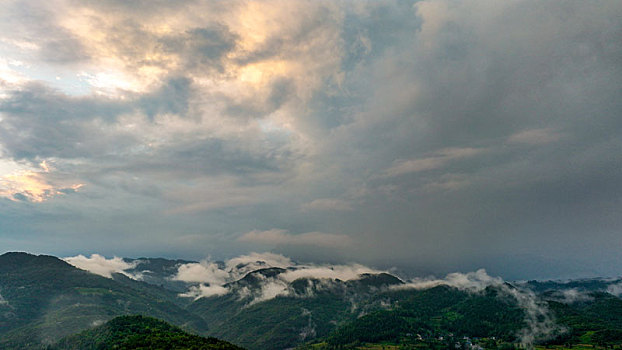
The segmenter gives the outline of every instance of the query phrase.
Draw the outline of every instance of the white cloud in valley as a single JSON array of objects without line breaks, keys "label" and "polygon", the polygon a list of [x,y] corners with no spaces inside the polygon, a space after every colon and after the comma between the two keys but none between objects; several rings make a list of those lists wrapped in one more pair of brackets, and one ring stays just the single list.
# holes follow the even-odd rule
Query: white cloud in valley
[{"label": "white cloud in valley", "polygon": [[294,281],[301,278],[325,281],[348,281],[360,279],[365,274],[384,272],[358,264],[338,265],[297,263],[281,254],[267,253],[254,253],[234,258],[221,263],[205,260],[200,263],[191,263],[179,265],[177,274],[172,279],[186,282],[199,283],[190,287],[188,292],[182,294],[182,296],[197,298],[225,295],[234,291],[230,289],[231,283],[241,280],[249,273],[264,269],[279,268],[284,270],[273,276],[267,277],[260,273],[253,273],[254,278],[260,281],[259,290],[251,291],[246,287],[234,290],[241,299],[249,298],[251,304],[272,299],[278,296],[290,296],[295,294],[290,285]]},{"label": "white cloud in valley", "polygon": [[112,278],[112,273],[118,273],[126,275],[129,277],[135,278],[135,276],[129,274],[125,271],[134,268],[137,264],[136,262],[128,263],[122,258],[117,257],[107,258],[98,254],[93,254],[89,257],[80,254],[73,257],[67,257],[63,259],[68,263],[76,267],[90,272],[107,278]]}]

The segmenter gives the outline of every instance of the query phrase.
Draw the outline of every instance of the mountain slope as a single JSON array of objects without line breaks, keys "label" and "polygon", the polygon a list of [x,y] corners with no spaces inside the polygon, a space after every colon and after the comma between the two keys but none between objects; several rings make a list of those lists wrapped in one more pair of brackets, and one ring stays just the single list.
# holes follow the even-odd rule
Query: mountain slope
[{"label": "mountain slope", "polygon": [[374,301],[374,296],[378,291],[404,282],[386,273],[376,274],[361,274],[359,279],[349,280],[300,278],[288,283],[278,276],[288,270],[280,268],[262,268],[249,273],[239,280],[226,285],[230,292],[224,295],[199,298],[187,308],[202,316],[210,325],[210,330],[214,336],[231,341],[251,349],[283,349],[293,347],[309,340],[327,335],[339,324],[357,317],[366,308],[375,309],[379,307]]},{"label": "mountain slope", "polygon": [[622,344],[622,299],[603,292],[593,292],[586,294],[586,299],[573,303],[564,303],[554,300],[549,300],[548,303],[551,309],[556,315],[557,322],[565,326],[568,331],[556,338],[551,340],[551,344],[572,344],[585,343],[601,345],[602,346],[607,345]]},{"label": "mountain slope", "polygon": [[[387,273],[341,267],[294,265],[277,268],[259,260],[235,268],[222,283],[188,282],[173,285],[179,270],[188,261],[144,258],[134,260],[126,259],[133,268],[107,278],[81,270],[55,257],[22,253],[8,253],[0,256],[0,349],[42,349],[63,337],[100,325],[116,316],[138,314],[155,317],[197,334],[208,334],[253,349],[285,349],[311,342],[321,342],[330,349],[365,342],[380,342],[421,346],[454,346],[453,341],[467,342],[464,337],[477,337],[492,341],[515,342],[520,339],[525,344],[547,341],[552,344],[584,343],[609,345],[622,343],[622,299],[618,298],[622,283],[618,280],[590,280],[574,282],[530,282],[512,285],[481,272],[448,275],[444,280],[413,280],[406,283]],[[191,263],[193,268],[211,268],[215,265]],[[232,267],[226,264],[217,265],[219,274]],[[132,279],[150,275],[146,282]]]},{"label": "mountain slope", "polygon": [[446,286],[440,286],[424,290],[413,290],[401,292],[389,292],[384,296],[393,298],[395,307],[387,310],[379,310],[344,324],[327,337],[327,342],[332,345],[343,345],[360,342],[399,341],[417,334],[425,338],[431,338],[453,334],[457,336],[484,337],[492,337],[514,341],[518,333],[525,325],[523,312],[515,301],[499,294],[495,288],[488,288],[481,293],[470,293]]},{"label": "mountain slope", "polygon": [[120,350],[141,349],[162,349],[179,350],[183,349],[204,350],[240,350],[243,349],[227,342],[221,341],[215,338],[205,338],[187,333],[179,328],[162,321],[153,318],[141,316],[119,316],[102,325],[75,335],[69,336],[62,339],[57,343],[49,348],[49,350],[63,350],[116,349]]},{"label": "mountain slope", "polygon": [[285,349],[326,334],[333,329],[335,324],[349,317],[351,304],[346,300],[336,295],[325,294],[309,298],[279,297],[247,306],[238,302],[233,295],[225,298],[207,298],[197,301],[193,309],[210,323],[212,334],[220,338],[228,340],[252,349]]},{"label": "mountain slope", "polygon": [[184,282],[175,280],[174,278],[178,271],[179,266],[184,264],[197,263],[193,261],[179,259],[175,260],[171,260],[162,258],[143,258],[134,259],[124,258],[123,260],[133,266],[130,268],[123,271],[129,275],[140,276],[141,281],[162,287],[178,293],[185,292],[188,288],[189,284]]},{"label": "mountain slope", "polygon": [[183,300],[177,297],[175,293],[118,275],[113,280],[78,269],[55,257],[42,255],[38,256],[24,253],[6,253],[0,257],[0,294],[4,300],[0,307],[0,349],[20,348],[35,348],[43,344],[50,344],[64,336],[104,322],[116,316],[127,314],[142,314],[157,317],[182,326],[199,331],[207,329],[204,320],[183,308]]},{"label": "mountain slope", "polygon": [[[537,321],[541,318],[531,319],[526,317],[527,310],[506,295],[498,293],[497,287],[489,287],[479,293],[470,293],[446,286],[417,291],[384,292],[385,297],[391,293],[395,306],[386,310],[379,310],[342,324],[327,336],[299,349],[358,349],[362,343],[371,346],[385,346],[390,344],[417,347],[452,347],[457,343],[462,345],[476,341],[485,348],[495,348],[502,345],[510,347],[512,343],[521,342],[524,331],[530,329],[530,322]],[[570,348],[574,344],[589,344],[593,346],[611,347],[622,344],[622,298],[603,292],[589,292],[575,302],[561,302],[550,295],[557,296],[557,291],[546,290],[548,294],[538,296],[540,307],[548,309],[552,323],[539,323],[543,327],[551,327],[534,340],[539,343],[549,345],[563,345]]]}]

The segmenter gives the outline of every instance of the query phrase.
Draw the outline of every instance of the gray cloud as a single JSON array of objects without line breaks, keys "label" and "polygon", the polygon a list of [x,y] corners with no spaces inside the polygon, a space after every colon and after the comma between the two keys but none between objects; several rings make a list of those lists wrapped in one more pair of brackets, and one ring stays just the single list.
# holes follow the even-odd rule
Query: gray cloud
[{"label": "gray cloud", "polygon": [[[33,51],[40,60],[44,62],[61,65],[89,60],[89,55],[81,41],[71,33],[56,24],[58,8],[54,8],[54,4],[41,2],[23,3],[16,1],[9,1],[4,4],[3,14],[1,15],[3,29],[0,38],[15,44],[23,51]],[[24,52],[16,52],[21,56]]]},{"label": "gray cloud", "polygon": [[11,156],[18,159],[29,159],[53,157],[70,158],[105,153],[111,151],[116,147],[122,147],[128,143],[127,136],[122,133],[110,133],[110,129],[117,115],[123,111],[123,106],[114,101],[104,101],[91,97],[70,97],[36,83],[28,84],[24,89],[10,92],[9,96],[0,102],[0,111],[3,117],[0,127],[0,135],[3,140],[2,144],[5,151]]},{"label": "gray cloud", "polygon": [[230,32],[227,27],[221,24],[215,24],[211,27],[195,28],[190,30],[181,37],[174,37],[162,39],[166,51],[177,53],[186,60],[186,68],[212,69],[220,73],[224,73],[223,60],[225,60],[225,55],[230,52],[235,48],[237,38],[236,35]]},{"label": "gray cloud", "polygon": [[[121,3],[117,1],[78,2],[62,1],[30,13],[15,6],[8,6],[0,48],[8,63],[0,71],[0,162],[35,165],[46,159],[73,182],[86,185],[77,193],[54,197],[41,206],[1,202],[2,243],[58,253],[52,237],[70,231],[89,232],[77,240],[71,256],[96,243],[109,255],[120,255],[122,248],[102,238],[112,234],[127,237],[126,251],[198,256],[215,251],[224,255],[243,253],[253,244],[236,241],[244,233],[282,228],[288,232],[326,232],[353,239],[328,254],[290,244],[275,248],[296,256],[401,266],[421,273],[485,268],[508,278],[616,274],[622,221],[617,214],[622,196],[622,152],[619,83],[622,79],[621,6],[614,2],[563,2],[431,1],[407,2],[386,0],[347,6],[326,1],[302,1],[282,3],[245,2]],[[35,239],[40,228],[45,226],[50,242]]]},{"label": "gray cloud", "polygon": [[310,232],[298,234],[291,234],[285,230],[275,229],[264,231],[255,230],[246,233],[237,239],[240,242],[275,245],[275,246],[284,245],[291,245],[314,246],[328,248],[343,247],[352,244],[351,240],[348,236],[342,235],[319,232]]}]

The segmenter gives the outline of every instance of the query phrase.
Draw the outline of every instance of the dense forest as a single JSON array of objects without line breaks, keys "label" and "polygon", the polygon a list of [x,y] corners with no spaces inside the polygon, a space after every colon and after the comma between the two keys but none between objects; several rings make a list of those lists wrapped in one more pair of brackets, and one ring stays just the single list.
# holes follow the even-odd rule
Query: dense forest
[{"label": "dense forest", "polygon": [[227,342],[222,341],[212,337],[206,338],[190,334],[165,322],[153,318],[137,315],[139,316],[119,316],[102,325],[62,339],[57,343],[47,348],[49,350],[84,350],[91,349],[95,350],[114,349],[123,350],[146,349],[161,349],[180,350],[184,349],[201,350],[240,350],[243,349]]}]

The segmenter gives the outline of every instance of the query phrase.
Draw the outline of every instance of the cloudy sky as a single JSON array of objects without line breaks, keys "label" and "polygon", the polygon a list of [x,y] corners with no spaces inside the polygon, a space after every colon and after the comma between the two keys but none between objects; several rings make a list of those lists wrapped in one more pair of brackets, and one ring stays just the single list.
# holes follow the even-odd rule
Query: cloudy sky
[{"label": "cloudy sky", "polygon": [[0,3],[0,251],[19,250],[63,256],[96,253],[111,256],[153,256],[224,259],[254,251],[270,251],[306,261],[357,262],[384,268],[394,266],[417,274],[486,269],[492,274],[512,278],[566,277],[622,274],[622,54],[622,3],[618,1],[457,1],[323,0],[243,1],[70,0],[22,1],[7,0]]}]

